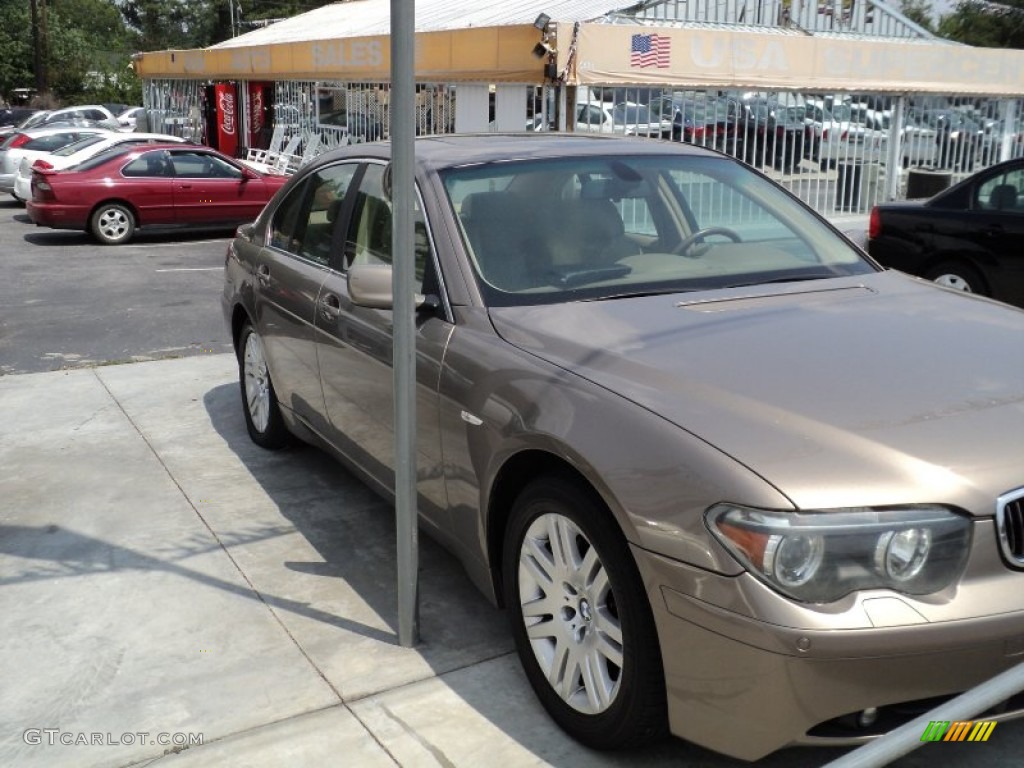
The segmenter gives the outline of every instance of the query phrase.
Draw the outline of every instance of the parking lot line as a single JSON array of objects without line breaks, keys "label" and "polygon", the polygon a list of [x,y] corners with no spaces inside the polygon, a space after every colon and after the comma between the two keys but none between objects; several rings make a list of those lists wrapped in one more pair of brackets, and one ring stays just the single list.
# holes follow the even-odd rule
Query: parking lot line
[{"label": "parking lot line", "polygon": [[170,268],[156,269],[155,271],[159,273],[168,272],[184,272],[207,271],[223,271],[223,267],[203,267],[199,268]]}]

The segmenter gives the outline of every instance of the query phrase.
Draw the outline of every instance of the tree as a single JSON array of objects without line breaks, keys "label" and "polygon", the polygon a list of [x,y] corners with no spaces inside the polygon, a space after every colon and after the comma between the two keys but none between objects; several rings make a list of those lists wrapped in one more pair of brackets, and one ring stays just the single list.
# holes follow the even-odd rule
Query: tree
[{"label": "tree", "polygon": [[900,9],[904,16],[911,20],[930,32],[934,32],[935,28],[932,13],[932,8],[931,3],[927,0],[901,0]]},{"label": "tree", "polygon": [[140,51],[156,51],[172,49],[189,49],[206,47],[216,42],[214,31],[217,24],[218,13],[224,4],[223,0],[218,4],[205,0],[194,2],[187,0],[128,0],[121,5],[121,12],[129,27],[138,34],[138,43]]},{"label": "tree", "polygon": [[10,94],[14,88],[35,86],[35,79],[32,68],[33,56],[29,3],[16,0],[0,0],[0,50],[3,54],[0,58],[0,95]]},{"label": "tree", "polygon": [[1024,48],[1024,0],[1009,0],[1005,3],[996,3],[985,0],[961,0],[952,13],[942,17],[938,27],[938,32],[941,36],[967,44],[977,46],[1001,48]]}]

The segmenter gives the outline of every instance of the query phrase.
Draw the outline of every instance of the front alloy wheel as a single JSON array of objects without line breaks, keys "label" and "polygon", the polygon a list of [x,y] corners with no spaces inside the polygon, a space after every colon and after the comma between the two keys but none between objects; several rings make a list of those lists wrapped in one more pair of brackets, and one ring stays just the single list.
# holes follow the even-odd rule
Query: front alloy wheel
[{"label": "front alloy wheel", "polygon": [[621,624],[606,570],[590,541],[570,519],[554,513],[537,516],[527,530],[520,552],[518,572],[521,610],[533,653],[548,682],[566,704],[583,714],[598,714],[607,710],[618,693],[621,681],[623,653]]},{"label": "front alloy wheel", "polygon": [[504,545],[503,574],[505,599],[520,660],[538,698],[558,724],[579,742],[597,749],[629,747],[661,736],[666,731],[664,674],[649,600],[628,547],[610,512],[592,491],[576,481],[551,475],[534,481],[518,496],[511,513]]}]

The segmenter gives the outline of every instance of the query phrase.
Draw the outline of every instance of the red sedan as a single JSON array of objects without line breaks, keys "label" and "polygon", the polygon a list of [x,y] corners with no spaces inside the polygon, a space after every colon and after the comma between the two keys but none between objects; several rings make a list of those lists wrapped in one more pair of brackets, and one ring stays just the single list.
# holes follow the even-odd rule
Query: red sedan
[{"label": "red sedan", "polygon": [[210,148],[190,145],[165,144],[114,148],[84,162],[73,169],[59,170],[33,169],[32,198],[27,205],[28,214],[37,225],[61,229],[80,229],[91,232],[103,244],[121,244],[129,241],[138,229],[228,229],[254,220],[276,191],[287,182],[287,177],[261,174]]}]

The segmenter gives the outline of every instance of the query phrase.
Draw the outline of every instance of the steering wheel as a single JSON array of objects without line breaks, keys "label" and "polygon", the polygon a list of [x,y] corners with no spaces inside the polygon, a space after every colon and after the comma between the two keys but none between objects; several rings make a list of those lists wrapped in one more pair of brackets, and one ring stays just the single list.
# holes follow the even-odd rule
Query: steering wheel
[{"label": "steering wheel", "polygon": [[716,226],[714,227],[708,227],[697,231],[688,236],[678,245],[674,251],[677,254],[684,254],[697,242],[714,235],[719,235],[727,238],[735,242],[741,242],[741,237],[734,231],[725,227]]}]

